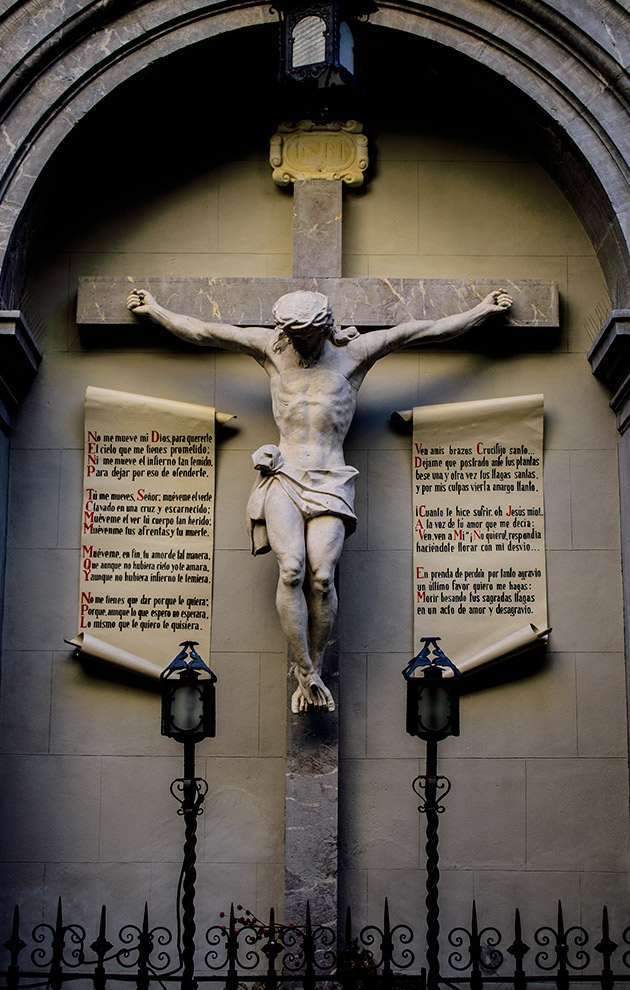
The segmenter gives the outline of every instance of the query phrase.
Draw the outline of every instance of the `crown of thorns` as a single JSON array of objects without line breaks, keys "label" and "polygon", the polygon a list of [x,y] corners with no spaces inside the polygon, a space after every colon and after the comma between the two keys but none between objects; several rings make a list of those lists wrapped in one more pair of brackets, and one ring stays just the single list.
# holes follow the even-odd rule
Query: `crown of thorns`
[{"label": "crown of thorns", "polygon": [[332,325],[333,317],[331,304],[327,297],[321,293],[305,291],[298,291],[284,295],[278,299],[273,308],[273,315],[279,330],[298,330],[311,327],[324,329]]}]

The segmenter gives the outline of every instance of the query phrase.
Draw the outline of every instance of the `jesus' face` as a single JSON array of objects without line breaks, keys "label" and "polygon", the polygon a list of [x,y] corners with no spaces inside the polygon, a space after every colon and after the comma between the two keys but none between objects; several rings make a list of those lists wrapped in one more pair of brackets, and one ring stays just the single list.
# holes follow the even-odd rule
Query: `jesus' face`
[{"label": "jesus' face", "polygon": [[333,323],[331,306],[327,297],[321,293],[304,291],[297,291],[285,295],[279,298],[273,308],[273,313],[277,326],[291,339],[295,338],[300,340],[317,339],[327,335]]}]

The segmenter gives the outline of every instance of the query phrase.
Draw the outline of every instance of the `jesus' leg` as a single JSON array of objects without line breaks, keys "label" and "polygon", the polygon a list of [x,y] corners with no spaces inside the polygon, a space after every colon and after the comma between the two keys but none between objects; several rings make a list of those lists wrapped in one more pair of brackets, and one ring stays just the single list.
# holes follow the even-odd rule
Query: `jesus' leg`
[{"label": "jesus' leg", "polygon": [[337,613],[338,601],[334,580],[336,568],[340,557],[345,537],[345,527],[341,518],[330,515],[323,515],[312,518],[306,525],[306,546],[310,588],[310,595],[308,600],[309,632],[308,640],[310,656],[316,671],[321,674],[323,657],[326,650]]},{"label": "jesus' leg", "polygon": [[270,487],[265,504],[265,519],[269,541],[278,561],[279,577],[276,598],[276,604],[281,625],[295,663],[295,675],[299,685],[292,698],[292,711],[305,713],[310,707],[325,710],[334,710],[334,702],[329,691],[323,683],[311,660],[308,644],[308,611],[303,586],[306,569],[306,547],[302,515],[278,483]]}]

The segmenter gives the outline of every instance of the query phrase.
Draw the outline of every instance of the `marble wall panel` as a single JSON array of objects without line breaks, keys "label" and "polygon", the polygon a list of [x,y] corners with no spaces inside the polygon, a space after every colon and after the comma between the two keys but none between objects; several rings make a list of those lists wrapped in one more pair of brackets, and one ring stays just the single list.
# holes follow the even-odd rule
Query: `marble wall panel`
[{"label": "marble wall panel", "polygon": [[[219,550],[250,550],[246,524],[246,506],[251,488],[257,476],[254,471],[250,452],[245,450],[227,449],[220,448],[217,454],[216,463],[215,539],[215,548]],[[251,477],[251,486],[246,482]]]},{"label": "marble wall panel", "polygon": [[618,550],[620,546],[619,485],[617,450],[583,450],[570,453],[572,540],[573,548],[577,550]]},{"label": "marble wall panel", "polygon": [[208,759],[205,771],[212,797],[204,816],[206,820],[205,837],[200,843],[200,861],[238,863],[276,863],[283,860],[284,833],[284,808],[285,764],[282,758],[253,758],[227,759],[218,757]]},{"label": "marble wall panel", "polygon": [[49,744],[52,655],[50,651],[13,651],[5,650],[2,657],[2,692],[0,696],[0,745],[2,753],[47,753]]},{"label": "marble wall panel", "polygon": [[[554,647],[563,651],[600,652],[619,652],[623,647],[623,624],[621,616],[621,578],[618,553],[614,551],[557,551],[547,553],[547,574],[549,613],[549,623],[553,627]],[[596,591],[606,586],[606,594],[603,598]]]},{"label": "marble wall panel", "polygon": [[[354,552],[348,548],[340,560],[340,578],[344,591],[344,598],[340,604],[339,618],[340,628],[340,644],[343,652],[382,652],[389,651],[404,653],[411,648],[411,617],[408,599],[408,593],[411,571],[411,551],[389,551]],[[378,611],[375,607],[375,599],[379,604]]]},{"label": "marble wall panel", "polygon": [[345,868],[340,872],[338,894],[341,909],[345,912],[347,908],[351,906],[351,917],[354,930],[360,930],[368,923],[367,904],[367,883],[368,871],[364,869]]},{"label": "marble wall panel", "polygon": [[569,350],[584,353],[589,350],[611,307],[606,286],[596,259],[591,255],[571,255],[567,257],[568,280],[566,299],[566,317],[568,328],[568,342]]},{"label": "marble wall panel", "polygon": [[[160,734],[160,696],[157,682],[149,678],[120,678],[115,669],[88,658],[76,659],[70,646],[64,652],[58,651],[53,655],[49,752],[56,754],[80,754],[141,757],[148,753],[165,756],[178,756],[178,749],[174,742]],[[176,640],[170,649],[174,657],[178,647]],[[165,667],[168,660],[160,658]]]},{"label": "marble wall panel", "polygon": [[4,650],[55,650],[60,648],[68,634],[75,635],[77,622],[78,580],[77,556],[75,551],[54,549],[30,549],[26,550],[12,550],[7,553],[7,590],[5,598],[5,616],[3,630]]},{"label": "marble wall panel", "polygon": [[57,546],[58,533],[60,468],[61,455],[58,449],[31,449],[15,451],[12,459],[9,497],[9,508],[12,526],[7,535],[8,548],[48,548]]},{"label": "marble wall panel", "polygon": [[290,923],[290,919],[285,918],[282,907],[278,909],[276,905],[283,905],[284,893],[284,880],[285,864],[283,858],[274,863],[259,863],[256,867],[256,901],[253,910],[257,917],[268,920],[271,907],[276,907],[276,918],[282,923]]},{"label": "marble wall panel", "polygon": [[[391,450],[370,451],[368,462],[368,500],[367,507],[368,529],[368,546],[370,550],[407,549],[410,541],[411,499],[411,459],[410,450],[397,449]],[[392,485],[392,478],[396,478],[396,485]]]},{"label": "marble wall panel", "polygon": [[545,541],[547,550],[570,550],[572,545],[572,525],[570,475],[570,450],[551,449],[544,452],[543,475],[545,519]]},{"label": "marble wall panel", "polygon": [[558,756],[574,757],[578,755],[576,720],[577,696],[574,655],[554,651],[555,638],[550,637],[550,649],[543,655],[521,655],[508,660],[502,665],[464,683],[461,701],[461,737],[447,740],[443,748],[446,756],[482,757]]},{"label": "marble wall panel", "polygon": [[[388,899],[391,924],[409,924],[416,934],[412,945],[417,960],[411,972],[416,972],[422,960],[422,951],[426,926],[426,874],[424,870],[408,868],[403,870],[370,870],[367,900],[367,915],[374,924],[382,924],[384,898]],[[448,932],[457,925],[469,925],[472,901],[474,895],[473,872],[465,870],[451,870],[440,865],[440,937],[445,959],[448,952]]]},{"label": "marble wall panel", "polygon": [[274,603],[277,580],[277,566],[271,554],[253,559],[248,551],[216,551],[215,556],[212,645],[213,650],[228,653],[239,651],[254,653],[264,650],[273,652],[282,650],[285,646],[275,609]]},{"label": "marble wall panel", "polygon": [[340,770],[346,781],[342,797],[340,793],[340,816],[344,825],[340,838],[340,864],[342,869],[395,870],[414,867],[422,854],[420,847],[420,824],[417,809],[417,799],[411,788],[411,782],[419,773],[419,760],[412,758],[405,760],[376,759],[364,760],[344,760]]},{"label": "marble wall panel", "polygon": [[[258,754],[262,757],[275,757],[284,758],[286,734],[286,684],[288,675],[288,665],[286,651],[282,650],[275,653],[260,653],[259,700],[257,717],[258,725]],[[240,712],[236,723],[240,718]]]},{"label": "marble wall panel", "polygon": [[167,914],[156,909],[151,889],[151,865],[147,863],[86,864],[70,861],[51,864],[47,867],[44,889],[44,918],[50,919],[55,917],[59,895],[63,892],[62,908],[65,924],[79,922],[86,928],[89,944],[98,935],[101,906],[105,905],[107,909],[107,930],[110,941],[118,943],[117,935],[121,927],[126,924],[141,925],[145,901],[148,903],[150,923],[171,922],[172,908]]},{"label": "marble wall panel", "polygon": [[526,811],[529,795],[527,791],[525,760],[508,758],[453,759],[440,757],[439,770],[452,781],[452,789],[444,803],[448,802],[448,812],[443,813],[440,825],[441,861],[446,868],[471,870],[522,869],[526,866],[528,851],[528,838],[526,830]]},{"label": "marble wall panel", "polygon": [[[441,162],[438,168],[432,163],[420,163],[419,168],[420,229],[419,236],[420,250],[437,254],[509,253],[518,238],[517,232],[519,203],[517,185],[522,165],[512,166],[501,163]],[[466,215],[466,225],[458,223],[456,217]],[[449,208],[446,217],[444,205],[448,200]],[[530,254],[526,247],[523,253]]]},{"label": "marble wall panel", "polygon": [[413,653],[410,651],[406,653],[369,653],[367,660],[367,710],[366,714],[367,738],[366,755],[370,758],[403,758],[424,757],[424,744],[406,733],[406,685],[402,673]]},{"label": "marble wall panel", "polygon": [[3,758],[0,772],[3,800],[0,811],[1,861],[36,863],[49,863],[70,861],[88,863],[98,861],[100,808],[101,758],[88,756],[8,755]]},{"label": "marble wall panel", "polygon": [[0,925],[3,932],[10,932],[13,920],[14,908],[18,904],[25,926],[33,926],[43,920],[44,886],[46,865],[42,863],[4,863],[0,864]]},{"label": "marble wall panel", "polygon": [[102,214],[97,207],[93,223],[83,231],[82,236],[73,238],[68,244],[72,251],[83,252],[98,251],[105,242],[110,251],[122,254],[140,254],[155,251],[157,245],[168,245],[168,252],[215,253],[218,248],[218,214],[219,208],[218,177],[215,171],[187,181],[178,188],[168,188],[158,193],[150,204],[140,192],[126,204],[126,221],[122,226],[117,215],[108,214],[103,203]]},{"label": "marble wall panel", "polygon": [[[555,870],[547,872],[538,872],[532,869],[524,871],[511,870],[499,871],[475,871],[473,875],[474,896],[478,906],[480,924],[496,925],[502,932],[504,939],[502,948],[504,952],[514,934],[514,913],[517,906],[520,912],[524,938],[528,945],[534,946],[533,937],[535,930],[543,925],[556,926],[558,900],[562,901],[567,924],[579,924],[581,919],[581,887],[579,870]],[[506,954],[506,963],[499,971],[499,975],[511,972],[512,958]]]},{"label": "marble wall panel", "polygon": [[63,548],[71,548],[78,551],[80,546],[83,467],[83,449],[63,449],[61,451],[58,517],[58,547]]},{"label": "marble wall panel", "polygon": [[[627,767],[625,759],[583,759],[577,760],[555,759],[531,759],[527,761],[527,864],[529,869],[542,870],[620,871],[627,872],[629,863],[627,816],[623,813],[627,807]],[[561,843],[553,842],[554,834],[563,838]]]},{"label": "marble wall panel", "polygon": [[[101,863],[124,863],[181,862],[181,848],[183,841],[181,816],[177,814],[178,804],[170,792],[170,783],[183,774],[183,759],[181,748],[173,743],[173,756],[106,756],[102,758],[102,770],[100,780],[100,806],[107,811],[101,820],[98,859]],[[198,836],[201,843],[205,830],[205,816],[200,816],[198,824]],[[203,760],[197,762],[199,771],[203,772]]]},{"label": "marble wall panel", "polygon": [[622,653],[610,654],[599,652],[576,654],[576,667],[578,752],[581,757],[610,757],[625,758],[627,750],[626,713],[626,678]]},{"label": "marble wall panel", "polygon": [[[224,923],[220,916],[222,911],[229,915],[231,900],[255,911],[257,896],[257,870],[255,864],[207,863],[197,861],[197,882],[196,919],[199,946],[205,945],[204,931],[210,926]],[[163,923],[172,928],[175,921],[175,907],[174,892],[177,886],[180,868],[177,862],[163,864],[152,864],[149,885],[150,894],[149,909],[154,923]]]},{"label": "marble wall panel", "polygon": [[[153,251],[134,252],[102,251],[95,252],[73,251],[70,255],[70,283],[74,293],[79,276],[125,276],[132,282],[137,283],[149,277],[236,277],[240,276],[263,277],[269,274],[267,255],[253,252],[228,253],[222,252],[158,252],[154,247]],[[70,318],[75,327],[74,313]],[[290,269],[286,274],[291,275]]]},{"label": "marble wall panel", "polygon": [[595,932],[601,930],[603,906],[607,906],[612,935],[615,940],[624,929],[626,915],[625,908],[630,888],[630,874],[622,871],[609,872],[587,871],[580,873],[581,913],[580,922],[590,931]]},{"label": "marble wall panel", "polygon": [[412,161],[384,161],[379,164],[377,173],[368,185],[354,191],[351,196],[346,195],[344,203],[344,226],[343,237],[344,251],[357,254],[365,252],[391,253],[397,254],[418,248],[418,165]]},{"label": "marble wall panel", "polygon": [[247,250],[262,253],[291,253],[292,233],[292,199],[291,190],[283,195],[270,180],[269,166],[265,161],[241,162],[232,163],[219,169],[219,183],[220,195],[218,219],[218,247],[221,252],[237,252],[247,245]]}]

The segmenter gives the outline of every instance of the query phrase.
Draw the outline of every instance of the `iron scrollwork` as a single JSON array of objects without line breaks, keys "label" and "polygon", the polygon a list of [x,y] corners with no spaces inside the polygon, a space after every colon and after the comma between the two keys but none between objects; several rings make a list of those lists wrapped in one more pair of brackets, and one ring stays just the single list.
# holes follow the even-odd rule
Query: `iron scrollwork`
[{"label": "iron scrollwork", "polygon": [[[412,784],[413,790],[422,801],[417,810],[423,814],[431,810],[440,813],[444,812],[444,806],[440,802],[447,796],[451,789],[451,781],[446,777],[442,775],[433,776],[422,774],[415,778]],[[433,803],[432,788],[435,788],[434,796],[435,798],[435,803]]]}]

